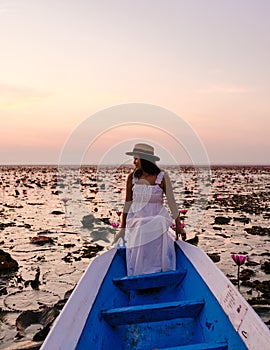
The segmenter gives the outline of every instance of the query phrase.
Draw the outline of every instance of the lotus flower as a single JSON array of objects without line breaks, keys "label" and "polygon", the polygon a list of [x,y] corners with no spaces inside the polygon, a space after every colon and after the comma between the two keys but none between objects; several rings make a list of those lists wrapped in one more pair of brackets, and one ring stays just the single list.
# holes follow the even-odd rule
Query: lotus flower
[{"label": "lotus flower", "polygon": [[232,254],[231,256],[234,261],[238,267],[239,266],[240,266],[244,264],[248,256],[240,255],[236,254]]},{"label": "lotus flower", "polygon": [[118,228],[119,227],[119,223],[115,222],[112,222],[111,225],[113,228]]},{"label": "lotus flower", "polygon": [[188,210],[186,209],[182,209],[181,208],[180,213],[185,215],[186,214]]},{"label": "lotus flower", "polygon": [[248,256],[240,255],[236,254],[232,254],[231,256],[234,261],[236,264],[238,268],[237,273],[237,280],[238,290],[240,290],[240,266],[244,264]]},{"label": "lotus flower", "polygon": [[61,200],[64,204],[65,206],[67,203],[70,199],[71,198],[62,198]]},{"label": "lotus flower", "polygon": [[[174,224],[173,223],[170,227],[171,229],[176,230],[176,225]],[[186,226],[185,223],[181,223],[181,227],[184,228]]]}]

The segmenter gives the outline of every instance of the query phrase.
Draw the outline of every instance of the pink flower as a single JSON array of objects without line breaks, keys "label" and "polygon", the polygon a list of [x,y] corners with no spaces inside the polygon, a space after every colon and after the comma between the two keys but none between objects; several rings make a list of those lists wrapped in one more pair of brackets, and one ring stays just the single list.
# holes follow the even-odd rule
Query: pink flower
[{"label": "pink flower", "polygon": [[64,204],[65,206],[67,203],[70,199],[71,198],[62,198],[61,200]]},{"label": "pink flower", "polygon": [[236,254],[232,254],[231,256],[234,261],[238,267],[239,266],[240,266],[244,264],[248,256],[245,256]]},{"label": "pink flower", "polygon": [[248,256],[245,256],[236,254],[232,254],[231,256],[235,263],[236,263],[237,267],[237,280],[238,290],[240,290],[240,266],[243,265],[246,260]]},{"label": "pink flower", "polygon": [[221,201],[225,199],[222,197],[216,197],[217,202],[218,201]]},{"label": "pink flower", "polygon": [[[176,230],[176,225],[174,224],[173,223],[170,227],[171,229]],[[186,226],[185,223],[181,223],[181,227],[184,228]]]},{"label": "pink flower", "polygon": [[122,213],[121,211],[116,211],[116,214],[120,217]]},{"label": "pink flower", "polygon": [[182,214],[186,214],[188,210],[186,209],[181,209],[180,212]]},{"label": "pink flower", "polygon": [[111,225],[113,228],[118,228],[119,227],[119,223],[115,222],[112,222]]}]

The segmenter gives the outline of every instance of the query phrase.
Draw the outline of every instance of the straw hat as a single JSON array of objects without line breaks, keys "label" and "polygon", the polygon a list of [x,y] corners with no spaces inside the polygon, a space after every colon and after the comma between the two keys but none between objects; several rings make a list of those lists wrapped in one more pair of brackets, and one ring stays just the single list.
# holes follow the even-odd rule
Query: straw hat
[{"label": "straw hat", "polygon": [[133,151],[129,152],[126,152],[127,155],[138,156],[138,158],[141,158],[149,160],[153,160],[157,161],[161,159],[158,156],[154,155],[154,148],[151,146],[147,144],[141,143],[139,143],[134,146]]}]

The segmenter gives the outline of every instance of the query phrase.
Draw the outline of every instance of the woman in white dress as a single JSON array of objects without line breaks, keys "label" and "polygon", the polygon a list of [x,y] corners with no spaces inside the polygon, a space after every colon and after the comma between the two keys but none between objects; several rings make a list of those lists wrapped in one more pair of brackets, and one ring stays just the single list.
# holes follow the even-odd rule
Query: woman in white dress
[{"label": "woman in white dress", "polygon": [[[173,218],[176,226],[175,232],[176,240],[181,236],[184,241],[187,235],[181,225],[179,214],[175,201],[170,180],[168,174],[160,170],[156,164],[159,159],[154,153],[154,148],[147,144],[140,143],[135,145],[133,151],[125,153],[134,157],[135,170],[128,176],[126,184],[126,197],[120,231],[116,236],[114,242],[116,242],[121,238],[125,240],[126,244],[126,249],[127,271],[128,275],[133,275],[166,271],[175,269],[175,257],[174,240],[168,235],[169,228],[173,223]],[[172,216],[171,217],[163,204],[163,194],[165,193]]]}]

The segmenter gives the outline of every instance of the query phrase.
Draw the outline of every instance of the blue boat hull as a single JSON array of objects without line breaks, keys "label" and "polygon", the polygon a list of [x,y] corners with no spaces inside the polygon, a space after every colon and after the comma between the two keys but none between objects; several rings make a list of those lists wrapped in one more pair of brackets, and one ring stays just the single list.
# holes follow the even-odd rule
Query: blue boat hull
[{"label": "blue boat hull", "polygon": [[[147,285],[146,276],[141,275],[136,286],[125,289],[120,287],[120,283],[115,283],[112,277],[119,279],[126,276],[125,261],[125,251],[118,250],[102,286],[99,296],[90,314],[76,349],[116,349],[135,350],[158,349],[187,345],[204,344],[208,343],[207,347],[214,344],[216,349],[228,349],[228,343],[230,348],[239,350],[247,348],[234,329],[218,303],[213,298],[208,288],[177,247],[177,272],[185,276],[182,280],[171,281],[172,274],[168,273],[158,273],[151,276],[154,287]],[[158,283],[163,275],[170,277],[159,287],[155,287],[155,281]],[[131,277],[125,281],[133,281]],[[138,286],[140,280],[142,285]],[[230,333],[230,339],[227,338]]]},{"label": "blue boat hull", "polygon": [[[216,276],[217,290],[222,289],[221,301],[205,281],[209,273],[215,285],[215,278],[212,273],[219,271],[204,253],[200,253],[195,259],[198,265],[205,264],[201,275],[185,253],[185,249],[194,256],[201,251],[197,248],[181,242],[176,244],[177,267],[176,271],[126,277],[125,249],[120,249],[102,254],[105,262],[102,272],[102,255],[96,259],[100,259],[99,267],[93,268],[87,279],[83,278],[77,289],[71,297],[57,323],[43,346],[41,350],[68,349],[84,350],[89,349],[134,350],[161,349],[172,350],[207,349],[226,350],[259,349],[252,338],[252,330],[248,328],[249,321],[254,324],[255,319],[259,331],[258,338],[263,337],[266,343],[269,339],[267,329],[222,273]],[[82,320],[75,316],[73,325],[77,329],[73,338],[68,330],[72,323],[67,317],[76,311],[77,305],[77,312],[82,312]],[[58,332],[67,331],[66,339],[60,341]],[[98,270],[105,275],[98,278],[93,272]],[[86,287],[90,292],[93,288],[96,292],[92,296],[87,295]],[[250,321],[246,319],[247,315],[254,319]],[[84,292],[85,296],[79,300]]]}]

